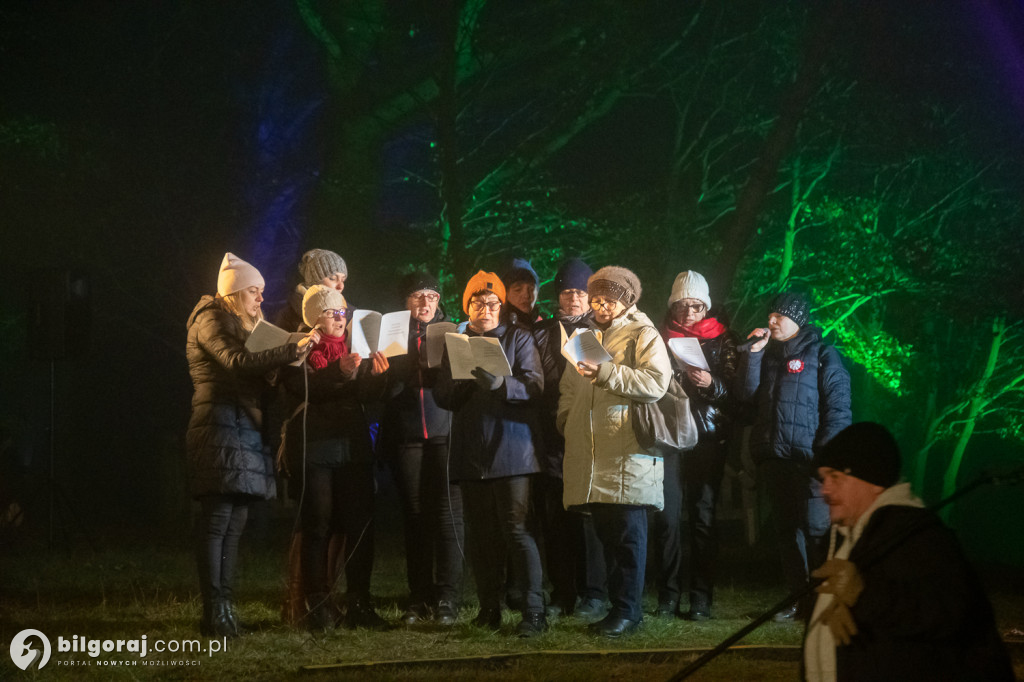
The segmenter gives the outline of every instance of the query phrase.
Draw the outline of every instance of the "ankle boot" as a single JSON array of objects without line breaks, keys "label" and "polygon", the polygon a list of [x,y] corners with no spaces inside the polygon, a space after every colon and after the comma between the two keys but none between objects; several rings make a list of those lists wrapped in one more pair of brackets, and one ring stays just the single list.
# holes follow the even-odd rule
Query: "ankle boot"
[{"label": "ankle boot", "polygon": [[237,630],[231,624],[229,609],[227,602],[218,602],[213,605],[209,627],[212,636],[221,637],[234,638],[238,636]]}]

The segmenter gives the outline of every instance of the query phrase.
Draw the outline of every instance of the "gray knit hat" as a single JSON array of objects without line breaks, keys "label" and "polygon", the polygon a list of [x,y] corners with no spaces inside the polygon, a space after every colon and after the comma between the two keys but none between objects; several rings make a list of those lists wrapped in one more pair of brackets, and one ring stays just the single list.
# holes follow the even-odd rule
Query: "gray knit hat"
[{"label": "gray knit hat", "polygon": [[637,302],[642,292],[641,284],[638,278],[631,270],[618,266],[605,266],[597,271],[588,279],[587,290],[589,296],[601,296],[619,300],[628,308]]},{"label": "gray knit hat", "polygon": [[332,251],[321,249],[313,249],[304,253],[298,266],[298,270],[305,286],[309,287],[313,285],[322,283],[323,279],[340,272],[347,277],[348,272],[346,263],[340,256]]}]

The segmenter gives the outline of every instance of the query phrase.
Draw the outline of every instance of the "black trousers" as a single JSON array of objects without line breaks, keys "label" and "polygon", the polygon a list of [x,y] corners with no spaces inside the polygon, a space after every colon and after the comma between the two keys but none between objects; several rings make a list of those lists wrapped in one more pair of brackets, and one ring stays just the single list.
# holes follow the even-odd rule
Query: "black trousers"
[{"label": "black trousers", "polygon": [[329,581],[329,544],[332,534],[341,534],[345,539],[344,554],[347,593],[354,596],[369,597],[374,557],[374,539],[373,512],[375,482],[372,463],[355,463],[332,467],[306,463],[303,489],[301,497],[300,519],[302,532],[301,553],[303,585],[306,594],[331,593],[334,587]]},{"label": "black trousers", "polygon": [[213,604],[232,600],[238,559],[239,542],[247,520],[251,497],[234,495],[210,495],[199,498],[201,509],[195,532],[195,545],[197,565],[204,610],[207,614]]},{"label": "black trousers", "polygon": [[401,444],[392,455],[391,468],[399,492],[403,512],[407,575],[412,603],[435,603],[442,600],[460,603],[462,594],[465,538],[461,487],[449,481],[447,442],[415,441]]},{"label": "black trousers", "polygon": [[829,509],[820,492],[821,484],[812,477],[807,463],[775,458],[762,460],[758,464],[758,474],[768,499],[778,540],[783,573],[787,588],[792,592],[804,589],[809,579],[809,573],[823,562],[826,549],[824,545],[830,524]]},{"label": "black trousers", "polygon": [[604,548],[605,562],[608,572],[608,590],[611,603],[610,616],[637,621],[642,619],[642,604],[647,548],[648,522],[646,508],[642,506],[613,504],[589,504],[588,508],[591,512],[594,526]]},{"label": "black trousers", "polygon": [[682,558],[682,519],[685,511],[687,535],[690,553],[689,570],[689,596],[691,609],[706,611],[712,606],[719,547],[716,518],[716,507],[724,471],[726,456],[725,442],[702,441],[691,451],[682,454],[674,453],[665,457],[664,510],[653,514],[651,534],[655,548],[655,559],[659,567],[658,582],[659,601],[679,600],[683,583]]},{"label": "black trousers", "polygon": [[578,511],[565,509],[563,501],[564,485],[562,479],[554,476],[542,475],[535,478],[535,508],[540,535],[543,541],[545,574],[551,585],[551,603],[571,609],[575,603],[577,596],[605,598],[605,579],[603,555],[599,542],[594,543],[597,587],[593,595],[585,594],[585,586],[589,585],[587,566],[587,544],[584,525],[586,517]]},{"label": "black trousers", "polygon": [[535,540],[528,526],[528,514],[530,503],[531,476],[511,476],[493,479],[461,481],[468,539],[469,557],[476,583],[479,602],[482,609],[500,609],[505,587],[506,555],[513,572],[509,583],[523,586],[523,613],[543,612],[542,575],[540,556]]}]

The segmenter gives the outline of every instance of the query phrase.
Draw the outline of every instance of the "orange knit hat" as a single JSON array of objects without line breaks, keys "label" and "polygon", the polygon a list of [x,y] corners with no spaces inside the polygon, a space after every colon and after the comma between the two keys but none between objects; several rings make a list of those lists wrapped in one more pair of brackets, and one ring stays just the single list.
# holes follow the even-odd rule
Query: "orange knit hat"
[{"label": "orange knit hat", "polygon": [[500,278],[494,272],[487,272],[480,270],[468,281],[463,297],[463,310],[467,315],[470,300],[475,293],[479,291],[486,290],[493,292],[499,299],[502,304],[505,304],[506,294],[505,287]]}]

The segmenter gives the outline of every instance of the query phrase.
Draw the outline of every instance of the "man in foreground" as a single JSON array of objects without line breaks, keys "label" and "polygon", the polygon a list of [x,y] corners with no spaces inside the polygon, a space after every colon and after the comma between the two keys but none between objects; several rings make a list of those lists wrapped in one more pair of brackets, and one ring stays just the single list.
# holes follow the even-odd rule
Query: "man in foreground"
[{"label": "man in foreground", "polygon": [[806,680],[1014,680],[1011,663],[996,629],[991,605],[952,532],[910,492],[909,483],[899,483],[900,455],[892,433],[879,424],[864,421],[845,428],[817,454],[813,463],[823,483],[822,492],[829,507],[832,530],[828,559],[812,576],[823,580],[803,644]]}]

